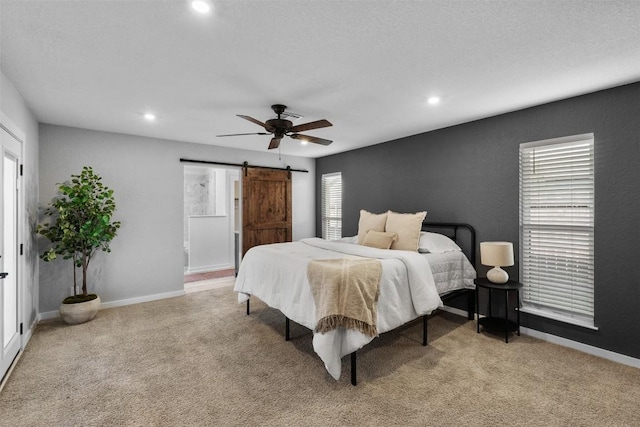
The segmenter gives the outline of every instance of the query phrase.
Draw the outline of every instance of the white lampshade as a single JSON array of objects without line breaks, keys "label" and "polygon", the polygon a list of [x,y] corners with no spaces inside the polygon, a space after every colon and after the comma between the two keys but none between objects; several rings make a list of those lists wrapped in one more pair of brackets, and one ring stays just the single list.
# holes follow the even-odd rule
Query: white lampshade
[{"label": "white lampshade", "polygon": [[487,279],[494,283],[506,283],[508,280],[508,273],[501,269],[502,266],[511,266],[514,264],[513,245],[511,242],[480,242],[481,264],[495,267],[487,273]]}]

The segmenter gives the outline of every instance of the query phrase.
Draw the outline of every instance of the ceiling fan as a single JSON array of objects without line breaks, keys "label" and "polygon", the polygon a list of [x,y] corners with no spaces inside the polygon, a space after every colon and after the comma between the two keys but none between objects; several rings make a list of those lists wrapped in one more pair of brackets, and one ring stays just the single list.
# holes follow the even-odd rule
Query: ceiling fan
[{"label": "ceiling fan", "polygon": [[246,135],[273,135],[270,143],[268,149],[273,149],[278,148],[283,137],[287,136],[291,138],[323,145],[330,145],[333,141],[312,136],[299,134],[298,132],[327,127],[332,126],[332,123],[324,119],[294,126],[290,120],[280,118],[286,109],[286,105],[276,104],[271,106],[272,110],[277,114],[277,118],[268,120],[264,123],[254,118],[244,115],[236,115],[239,117],[256,124],[264,128],[267,132],[248,133],[217,135],[217,137],[237,136]]}]

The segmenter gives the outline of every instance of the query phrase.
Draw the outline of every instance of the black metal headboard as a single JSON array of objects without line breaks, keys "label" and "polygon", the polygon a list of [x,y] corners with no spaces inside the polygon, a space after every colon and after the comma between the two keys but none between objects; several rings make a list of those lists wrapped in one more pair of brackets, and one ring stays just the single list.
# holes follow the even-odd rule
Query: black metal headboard
[{"label": "black metal headboard", "polygon": [[[422,225],[422,230],[425,231],[437,229],[439,233],[445,235],[453,240],[464,249],[465,246],[469,247],[467,252],[463,250],[468,257],[472,265],[475,267],[476,253],[476,241],[475,230],[471,225],[463,223],[451,223],[429,222],[424,221]],[[470,240],[466,244],[462,244],[462,240],[459,235],[458,230],[462,228],[467,230]],[[445,232],[441,231],[443,228]],[[449,233],[446,232],[448,229]]]}]

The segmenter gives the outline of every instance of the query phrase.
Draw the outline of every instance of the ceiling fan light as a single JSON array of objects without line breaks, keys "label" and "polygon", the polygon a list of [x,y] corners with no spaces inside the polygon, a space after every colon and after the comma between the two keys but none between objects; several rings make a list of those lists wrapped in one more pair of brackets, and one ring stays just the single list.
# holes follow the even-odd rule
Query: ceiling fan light
[{"label": "ceiling fan light", "polygon": [[306,145],[309,142],[307,138],[298,134],[290,134],[292,135],[288,135],[293,139],[296,139],[300,141],[302,145]]}]

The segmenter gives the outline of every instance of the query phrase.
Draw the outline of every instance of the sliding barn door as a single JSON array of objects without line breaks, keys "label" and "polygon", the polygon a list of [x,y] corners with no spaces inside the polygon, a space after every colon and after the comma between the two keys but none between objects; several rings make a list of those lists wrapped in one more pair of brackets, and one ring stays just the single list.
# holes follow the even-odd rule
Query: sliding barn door
[{"label": "sliding barn door", "polygon": [[292,208],[291,203],[292,197],[291,174],[287,171],[253,168],[246,168],[242,171],[243,177],[242,185],[243,201],[243,241],[242,254],[244,255],[251,247],[264,244],[287,242],[292,241]]}]

